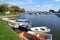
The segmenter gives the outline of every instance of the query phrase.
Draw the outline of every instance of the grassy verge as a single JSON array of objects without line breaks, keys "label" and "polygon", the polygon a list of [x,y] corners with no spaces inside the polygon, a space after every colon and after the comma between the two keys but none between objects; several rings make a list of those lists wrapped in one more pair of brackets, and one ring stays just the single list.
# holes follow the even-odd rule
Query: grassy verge
[{"label": "grassy verge", "polygon": [[0,16],[2,16],[3,15],[0,11]]},{"label": "grassy verge", "polygon": [[0,16],[7,16],[12,15],[16,15],[13,13],[6,14],[4,15],[4,14],[0,12]]},{"label": "grassy verge", "polygon": [[1,21],[0,22],[0,40],[20,40],[20,39],[14,31],[8,26],[7,26],[5,22]]}]

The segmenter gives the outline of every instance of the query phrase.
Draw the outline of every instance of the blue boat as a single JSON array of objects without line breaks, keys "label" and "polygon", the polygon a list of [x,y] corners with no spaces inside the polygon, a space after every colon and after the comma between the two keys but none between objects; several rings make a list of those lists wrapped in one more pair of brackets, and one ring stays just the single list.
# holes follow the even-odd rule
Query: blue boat
[{"label": "blue boat", "polygon": [[14,20],[21,21],[30,21],[28,19],[24,18],[17,18]]}]

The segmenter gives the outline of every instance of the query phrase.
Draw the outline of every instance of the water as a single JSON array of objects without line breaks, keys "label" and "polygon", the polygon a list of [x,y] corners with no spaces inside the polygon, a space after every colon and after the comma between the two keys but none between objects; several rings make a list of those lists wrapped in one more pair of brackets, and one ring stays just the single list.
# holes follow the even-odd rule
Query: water
[{"label": "water", "polygon": [[32,23],[33,27],[35,26],[36,27],[42,26],[46,26],[51,29],[52,37],[53,35],[53,40],[60,40],[60,17],[57,16],[53,14],[22,14],[21,18],[22,17],[24,17],[29,19]]}]

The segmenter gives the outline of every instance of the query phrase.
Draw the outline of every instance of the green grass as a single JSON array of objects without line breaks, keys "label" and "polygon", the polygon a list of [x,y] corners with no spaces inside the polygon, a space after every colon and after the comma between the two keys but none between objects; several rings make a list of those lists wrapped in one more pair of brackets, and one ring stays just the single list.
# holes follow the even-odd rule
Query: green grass
[{"label": "green grass", "polygon": [[13,13],[8,13],[10,14],[5,14],[8,15],[16,15]]},{"label": "green grass", "polygon": [[4,15],[4,14],[0,12],[0,16],[7,16],[12,15],[16,15],[13,13],[6,14]]},{"label": "green grass", "polygon": [[0,40],[20,40],[20,39],[14,31],[8,26],[7,26],[5,22],[1,21],[0,22]]},{"label": "green grass", "polygon": [[2,16],[3,15],[0,11],[0,16]]}]

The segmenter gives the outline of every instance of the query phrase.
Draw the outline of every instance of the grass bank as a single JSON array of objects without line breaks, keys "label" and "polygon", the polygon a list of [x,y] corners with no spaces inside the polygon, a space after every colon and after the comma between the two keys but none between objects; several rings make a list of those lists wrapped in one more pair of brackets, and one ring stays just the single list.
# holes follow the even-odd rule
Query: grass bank
[{"label": "grass bank", "polygon": [[5,14],[4,16],[4,14],[0,12],[0,18],[5,17],[19,17],[21,15],[19,14],[13,14],[15,13]]},{"label": "grass bank", "polygon": [[0,16],[7,16],[12,15],[17,15],[13,13],[6,14],[4,15],[4,14],[0,12]]},{"label": "grass bank", "polygon": [[8,26],[7,25],[5,22],[1,21],[0,22],[0,40],[20,40],[20,39],[14,31]]}]

